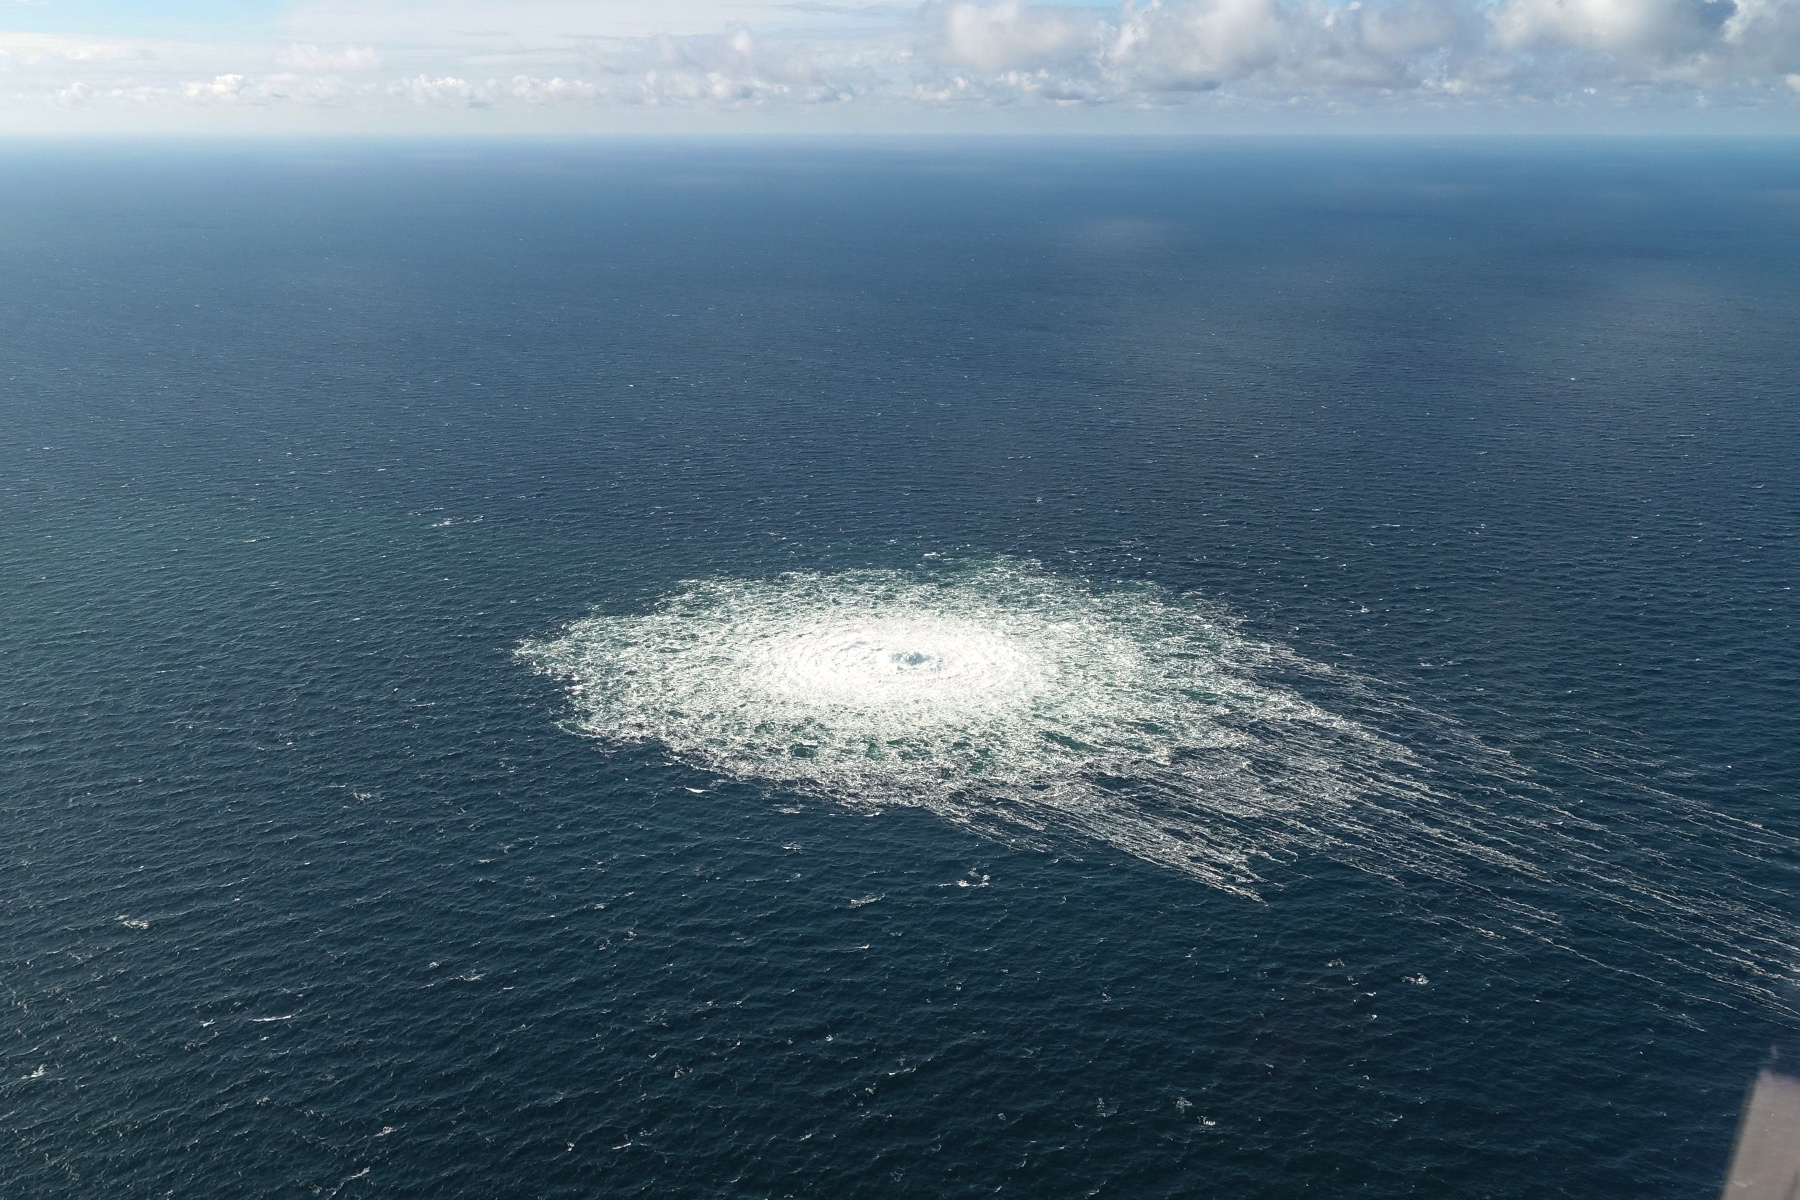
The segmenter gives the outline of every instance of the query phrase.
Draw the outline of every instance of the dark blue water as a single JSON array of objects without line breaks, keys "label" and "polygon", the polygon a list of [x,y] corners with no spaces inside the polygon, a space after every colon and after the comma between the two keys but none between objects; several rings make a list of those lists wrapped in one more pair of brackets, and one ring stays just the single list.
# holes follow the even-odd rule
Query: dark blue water
[{"label": "dark blue water", "polygon": [[[1789,144],[1608,143],[857,146],[595,145],[0,149],[0,1197],[1176,1196],[1696,1197],[1717,1189],[1745,1082],[1794,1025],[1800,434],[1800,159]],[[1098,844],[1018,848],[900,806],[875,815],[571,734],[565,693],[513,653],[591,611],[641,612],[689,579],[918,566],[927,556],[1006,556],[1096,588],[1151,585],[1237,613],[1249,634],[1356,673],[1390,701],[1357,715],[1421,752],[1449,726],[1513,765],[1511,791],[1437,759],[1435,785],[1482,820],[1502,821],[1525,788],[1592,825],[1597,865],[1519,835],[1531,882],[1374,873],[1325,852],[1273,863],[1259,903]],[[1498,892],[1542,913],[1536,936],[1492,919]]]}]

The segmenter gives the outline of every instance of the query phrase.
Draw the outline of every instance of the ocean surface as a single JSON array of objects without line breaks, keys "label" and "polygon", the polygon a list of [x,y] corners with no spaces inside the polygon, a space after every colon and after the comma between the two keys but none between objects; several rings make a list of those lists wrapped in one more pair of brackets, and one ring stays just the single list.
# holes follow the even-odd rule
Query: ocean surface
[{"label": "ocean surface", "polygon": [[1684,1198],[1716,1195],[1745,1086],[1800,1020],[1795,888],[1800,851],[1800,154],[1792,142],[1482,141],[0,145],[0,1197],[1328,1197]]}]

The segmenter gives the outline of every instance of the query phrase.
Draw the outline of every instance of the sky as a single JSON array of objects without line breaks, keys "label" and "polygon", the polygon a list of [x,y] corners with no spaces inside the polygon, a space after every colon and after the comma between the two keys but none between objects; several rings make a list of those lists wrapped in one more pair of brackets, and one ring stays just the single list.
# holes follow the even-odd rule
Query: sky
[{"label": "sky", "polygon": [[1800,0],[1133,0],[1120,4],[974,0],[0,0],[0,134],[307,134],[820,133],[1541,132],[1800,133]]}]

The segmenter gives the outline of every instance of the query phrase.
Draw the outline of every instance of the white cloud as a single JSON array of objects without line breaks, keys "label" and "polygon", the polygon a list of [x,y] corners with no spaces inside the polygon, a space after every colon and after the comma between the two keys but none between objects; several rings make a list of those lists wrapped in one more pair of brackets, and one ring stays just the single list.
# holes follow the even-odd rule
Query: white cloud
[{"label": "white cloud", "polygon": [[[546,0],[298,0],[283,19],[285,27],[296,40],[324,43],[344,41],[392,45],[478,41],[541,45],[571,38],[621,39],[717,34],[733,23],[749,25],[816,23],[808,7],[775,0]],[[882,12],[886,8],[874,0],[852,1],[832,7]]]},{"label": "white cloud", "polygon": [[1722,41],[1730,47],[1739,73],[1790,73],[1800,67],[1800,4],[1792,0],[1737,0],[1732,14],[1722,25]]},{"label": "white cloud", "polygon": [[928,50],[937,61],[987,72],[997,72],[1045,61],[1062,61],[1075,52],[1093,45],[1104,25],[1092,19],[1085,20],[1063,8],[1033,8],[1017,0],[1008,0],[986,5],[959,0],[954,3],[928,6],[923,16],[936,35]]},{"label": "white cloud", "polygon": [[1155,3],[1125,16],[1107,56],[1111,65],[1128,73],[1138,86],[1151,90],[1206,90],[1279,63],[1285,50],[1300,41],[1293,17],[1275,0],[1194,0],[1175,6]]},{"label": "white cloud", "polygon": [[590,102],[605,98],[604,89],[586,80],[566,80],[560,77],[542,80],[526,75],[513,77],[507,87],[507,94],[512,98],[533,104],[549,104],[561,102]]},{"label": "white cloud", "polygon": [[1572,48],[1634,58],[1663,59],[1696,52],[1718,37],[1734,6],[1715,0],[1504,0],[1493,17],[1503,47]]},{"label": "white cloud", "polygon": [[910,8],[677,0],[655,7],[624,0],[358,0],[306,0],[290,14],[281,44],[209,43],[0,34],[0,115],[59,110],[101,120],[107,111],[311,112],[341,128],[413,114],[427,127],[455,130],[469,111],[553,115],[560,128],[598,127],[629,112],[789,115],[824,108],[896,124],[927,127],[947,112],[1042,113],[1046,129],[1075,107],[1124,124],[1136,113],[1407,111],[1568,111],[1571,105],[1760,110],[1800,120],[1800,0],[1132,0],[1117,7],[1034,5],[1021,0],[937,0]]},{"label": "white cloud", "polygon": [[191,101],[212,102],[235,102],[246,98],[248,82],[245,76],[238,74],[217,75],[211,82],[190,82],[182,84],[182,94]]},{"label": "white cloud", "polygon": [[389,86],[389,94],[415,104],[457,107],[478,107],[488,103],[477,88],[461,77],[447,76],[434,78],[421,73],[415,78],[398,81]]}]

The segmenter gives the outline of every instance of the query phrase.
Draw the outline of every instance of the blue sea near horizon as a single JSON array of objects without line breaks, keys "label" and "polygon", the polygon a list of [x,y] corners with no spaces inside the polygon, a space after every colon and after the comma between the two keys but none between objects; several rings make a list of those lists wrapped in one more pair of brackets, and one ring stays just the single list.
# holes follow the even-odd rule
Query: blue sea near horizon
[{"label": "blue sea near horizon", "polygon": [[[1800,157],[1792,141],[1151,141],[0,146],[0,1196],[665,1197],[1047,1196],[1690,1197],[1716,1194],[1748,1080],[1794,1032],[1800,433]],[[594,613],[625,621],[706,580],[767,607],[785,578],[840,598],[931,586],[984,603],[1024,576],[1107,615],[1112,597],[1212,618],[1311,667],[1281,676],[1282,694],[1377,731],[1430,790],[1362,818],[1363,858],[1299,815],[1252,899],[1144,857],[1128,838],[1010,837],[904,803],[879,804],[725,769],[707,747],[591,737],[564,682],[519,655]],[[1459,833],[1497,850],[1461,876],[1415,869]]]}]

